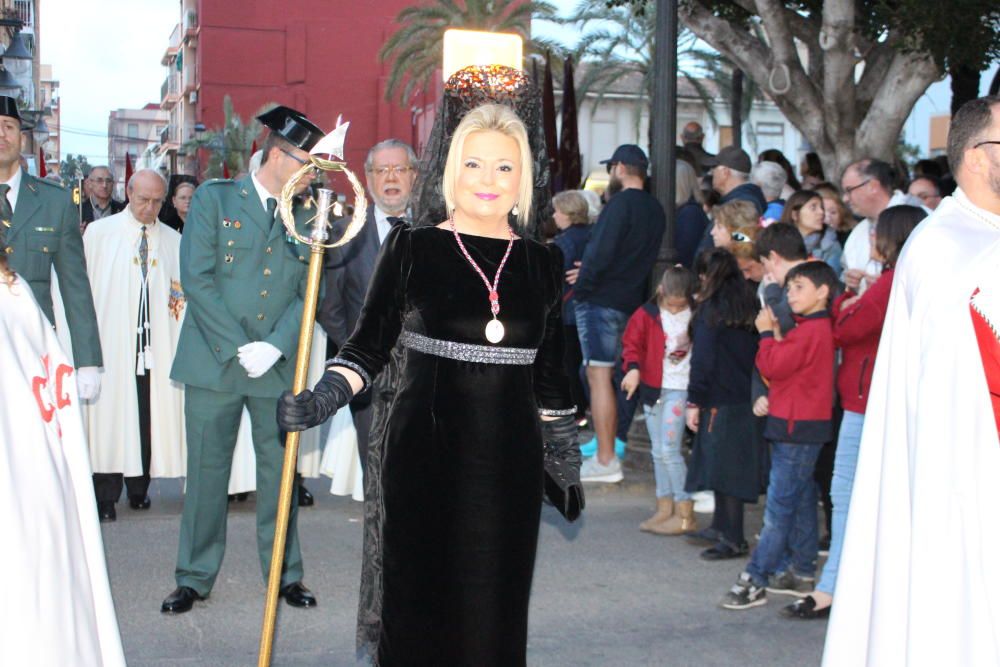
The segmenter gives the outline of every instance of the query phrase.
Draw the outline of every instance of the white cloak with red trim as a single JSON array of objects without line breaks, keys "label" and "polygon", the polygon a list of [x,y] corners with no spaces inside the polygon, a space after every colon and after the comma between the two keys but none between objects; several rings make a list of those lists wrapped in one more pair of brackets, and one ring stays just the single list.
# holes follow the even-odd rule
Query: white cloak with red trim
[{"label": "white cloak with red trim", "polygon": [[0,665],[65,665],[114,666],[125,665],[108,579],[74,370],[26,284],[17,280],[11,288],[0,282],[0,384],[0,533],[5,541],[0,551],[0,570],[6,574],[0,604]]},{"label": "white cloak with red trim", "polygon": [[970,299],[976,289],[1000,284],[1000,217],[975,207],[959,189],[913,232],[897,265],[868,403],[823,663],[824,667],[944,666],[981,667],[1000,665],[1000,446],[983,365],[970,314]]}]

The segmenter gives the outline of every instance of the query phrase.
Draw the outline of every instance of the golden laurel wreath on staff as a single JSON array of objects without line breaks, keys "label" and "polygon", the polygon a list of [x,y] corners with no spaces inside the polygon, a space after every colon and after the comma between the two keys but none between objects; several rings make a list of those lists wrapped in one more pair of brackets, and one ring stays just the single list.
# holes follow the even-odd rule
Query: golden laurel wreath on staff
[{"label": "golden laurel wreath on staff", "polygon": [[[310,155],[310,162],[296,171],[282,189],[278,204],[278,208],[281,219],[289,235],[301,243],[312,246],[319,244],[325,249],[330,249],[344,245],[353,239],[363,227],[366,217],[367,203],[363,187],[357,177],[343,162],[321,158],[315,155]],[[324,210],[321,204],[316,206],[317,214],[309,221],[313,227],[311,238],[305,238],[297,232],[293,211],[295,200],[295,192],[302,178],[314,170],[334,172],[338,171],[345,174],[352,186],[355,204],[353,216],[341,239],[331,244],[324,243],[327,238],[326,229],[331,226],[327,218],[330,208]],[[316,238],[318,229],[322,231],[322,238]],[[319,195],[322,200],[323,189]]]},{"label": "golden laurel wreath on staff", "polygon": [[[308,162],[295,172],[282,189],[278,205],[280,216],[289,236],[310,248],[310,255],[292,391],[297,395],[306,389],[319,288],[325,250],[345,245],[358,235],[365,223],[367,204],[363,187],[353,172],[342,162],[311,155]],[[300,432],[287,433],[273,545],[258,658],[258,667],[270,666],[277,611],[277,607],[298,454]],[[306,209],[315,208],[315,214],[309,221],[312,230],[307,238],[300,234],[296,226],[294,212],[296,189],[303,178],[313,170],[343,172],[350,182],[354,193],[354,213],[342,237],[333,243],[327,243],[330,211],[338,212],[339,203],[333,202],[333,191],[321,187],[314,202],[311,196],[306,203]]]}]

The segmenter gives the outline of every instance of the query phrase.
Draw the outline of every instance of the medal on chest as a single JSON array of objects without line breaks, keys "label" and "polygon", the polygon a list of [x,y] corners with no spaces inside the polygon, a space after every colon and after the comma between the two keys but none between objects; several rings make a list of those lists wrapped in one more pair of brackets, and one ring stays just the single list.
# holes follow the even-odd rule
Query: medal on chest
[{"label": "medal on chest", "polygon": [[504,255],[499,265],[492,284],[489,281],[484,273],[468,252],[462,241],[452,218],[449,221],[451,229],[458,245],[464,256],[483,281],[487,289],[491,312],[493,317],[485,326],[484,334],[487,341],[495,345],[504,339],[505,333],[505,328],[498,318],[500,310],[500,303],[498,290],[501,274],[510,254],[514,240],[513,230],[508,229],[509,237],[508,245]]}]

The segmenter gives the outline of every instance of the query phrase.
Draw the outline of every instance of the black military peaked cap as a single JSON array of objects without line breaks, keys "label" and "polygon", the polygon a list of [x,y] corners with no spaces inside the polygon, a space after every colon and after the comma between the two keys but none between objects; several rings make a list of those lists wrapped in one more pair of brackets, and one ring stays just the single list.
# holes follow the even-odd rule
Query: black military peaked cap
[{"label": "black military peaked cap", "polygon": [[324,132],[309,120],[299,111],[283,106],[278,106],[258,116],[257,120],[297,148],[308,151],[324,136]]}]

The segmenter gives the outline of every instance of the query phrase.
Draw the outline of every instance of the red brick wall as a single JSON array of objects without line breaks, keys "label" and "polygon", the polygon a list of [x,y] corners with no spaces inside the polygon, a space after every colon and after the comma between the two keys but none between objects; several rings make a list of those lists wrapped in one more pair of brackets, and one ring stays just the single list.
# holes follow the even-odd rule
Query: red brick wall
[{"label": "red brick wall", "polygon": [[[380,47],[396,28],[394,17],[413,0],[199,0],[198,11],[197,79],[199,83],[197,120],[211,130],[223,123],[223,98],[229,94],[236,110],[245,120],[266,103],[275,102],[299,109],[326,131],[332,129],[338,113],[351,122],[346,144],[347,162],[359,173],[369,146],[390,136],[417,143],[410,110],[384,99],[384,86],[389,69],[376,58]],[[413,104],[420,107],[433,101],[420,99]]]}]

